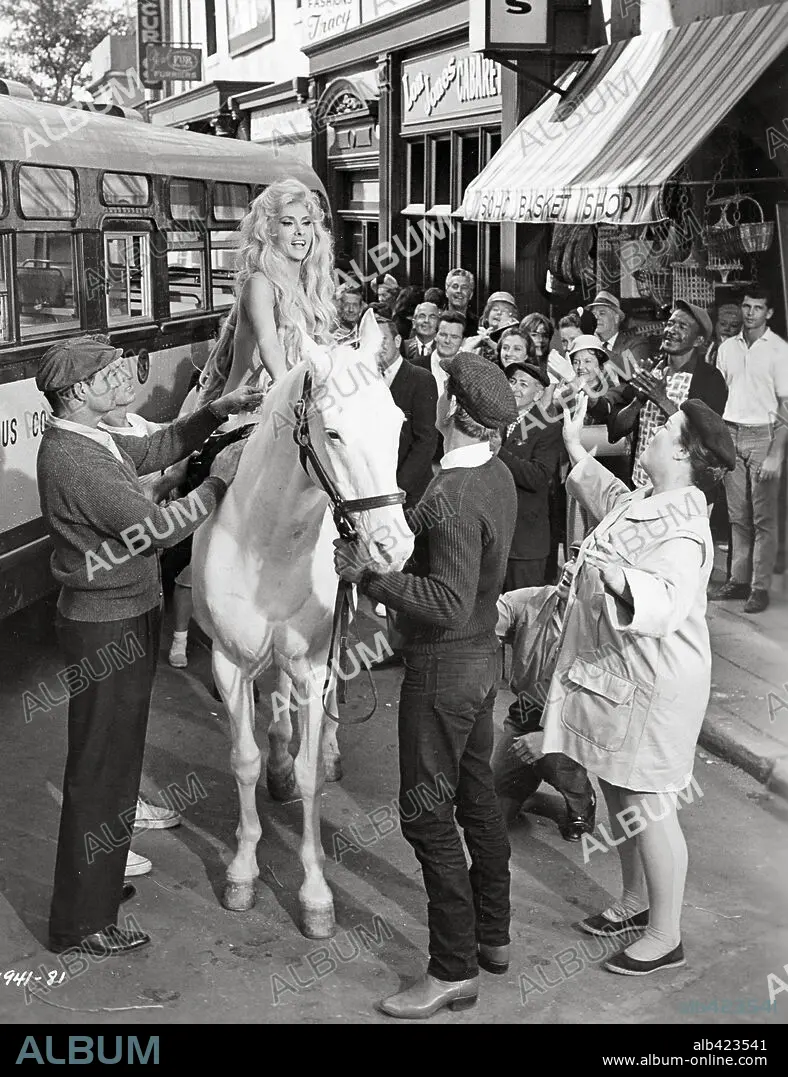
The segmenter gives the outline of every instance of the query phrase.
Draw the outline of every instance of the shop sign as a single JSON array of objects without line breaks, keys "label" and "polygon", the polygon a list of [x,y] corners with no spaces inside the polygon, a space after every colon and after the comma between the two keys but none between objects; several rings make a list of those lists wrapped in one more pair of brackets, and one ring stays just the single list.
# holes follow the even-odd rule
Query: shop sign
[{"label": "shop sign", "polygon": [[519,189],[482,190],[472,193],[463,209],[466,219],[481,221],[514,221],[518,223],[567,224],[586,224],[601,223],[618,224],[639,223],[652,217],[652,204],[658,196],[658,188],[633,188],[612,186],[603,188]]},{"label": "shop sign", "polygon": [[425,3],[429,0],[305,0],[302,6],[305,31],[304,36],[305,44],[313,44],[359,26],[393,14],[403,9]]},{"label": "shop sign", "polygon": [[153,80],[201,81],[202,77],[201,65],[202,59],[201,49],[149,44],[146,47],[146,58],[149,77]]},{"label": "shop sign", "polygon": [[161,80],[151,78],[148,68],[147,55],[147,44],[160,45],[163,40],[163,17],[161,0],[138,0],[137,11],[138,68],[141,74],[141,81],[144,86],[151,89],[161,89]]},{"label": "shop sign", "polygon": [[448,119],[501,109],[501,68],[498,63],[467,50],[458,50],[427,58],[406,62],[402,67],[402,124],[404,128],[430,120]]},{"label": "shop sign", "polygon": [[469,27],[470,49],[480,51],[500,49],[510,51],[524,50],[548,44],[548,0],[473,0],[470,4]]}]

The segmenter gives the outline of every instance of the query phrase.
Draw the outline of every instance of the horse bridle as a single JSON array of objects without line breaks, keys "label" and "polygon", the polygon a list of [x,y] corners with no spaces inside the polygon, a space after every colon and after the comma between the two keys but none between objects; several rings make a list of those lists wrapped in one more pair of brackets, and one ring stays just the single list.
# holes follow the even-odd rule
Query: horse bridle
[{"label": "horse bridle", "polygon": [[[311,402],[312,380],[311,371],[306,370],[300,398],[294,406],[295,422],[293,436],[299,450],[299,459],[305,474],[309,477],[309,465],[331,504],[334,522],[341,538],[346,541],[357,541],[358,535],[351,517],[367,510],[404,504],[407,495],[402,489],[394,493],[356,499],[344,499],[314,450],[309,425],[309,409]],[[335,603],[329,652],[329,663],[333,657],[339,637],[338,660],[340,664],[347,649],[352,585],[340,578]],[[378,697],[371,672],[367,669],[374,699],[372,709],[365,715],[344,721],[329,711],[325,703],[331,675],[328,671],[324,683],[322,701],[324,712],[339,724],[359,724],[369,719],[377,708]],[[345,679],[338,685],[337,702],[345,702]]]}]

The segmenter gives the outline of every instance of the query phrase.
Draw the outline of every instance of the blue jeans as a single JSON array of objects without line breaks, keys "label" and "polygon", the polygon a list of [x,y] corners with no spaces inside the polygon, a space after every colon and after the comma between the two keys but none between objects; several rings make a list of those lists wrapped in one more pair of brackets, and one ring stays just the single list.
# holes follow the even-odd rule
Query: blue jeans
[{"label": "blue jeans", "polygon": [[[428,973],[443,981],[457,981],[478,976],[477,944],[502,945],[509,943],[510,904],[509,841],[494,787],[490,763],[493,744],[493,708],[499,676],[498,644],[491,642],[487,647],[427,655],[404,652],[405,672],[399,707],[400,800],[402,832],[420,862],[427,892],[430,939]],[[471,857],[470,870],[455,819],[455,812]],[[413,810],[420,792],[424,810]],[[425,790],[435,791],[425,798]]]}]

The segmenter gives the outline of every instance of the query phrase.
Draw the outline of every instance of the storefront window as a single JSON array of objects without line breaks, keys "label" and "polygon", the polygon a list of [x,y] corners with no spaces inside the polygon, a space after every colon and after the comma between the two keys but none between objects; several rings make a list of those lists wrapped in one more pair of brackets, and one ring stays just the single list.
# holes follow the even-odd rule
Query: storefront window
[{"label": "storefront window", "polygon": [[430,207],[427,212],[432,215],[441,216],[446,216],[452,212],[451,198],[452,178],[452,147],[450,138],[434,140],[432,151],[432,186]]},{"label": "storefront window", "polygon": [[199,232],[167,231],[168,249],[167,253],[170,313],[172,317],[190,314],[205,308],[205,255],[203,235]]},{"label": "storefront window", "polygon": [[21,336],[25,338],[37,335],[48,334],[61,328],[74,328],[79,326],[78,308],[74,285],[75,277],[75,240],[70,234],[62,232],[37,232],[33,233],[18,233],[16,241],[16,277]]},{"label": "storefront window", "polygon": [[418,207],[420,212],[424,212],[425,204],[425,148],[423,140],[415,142],[409,142],[407,148],[408,159],[407,188],[408,193],[407,202],[410,207]]}]

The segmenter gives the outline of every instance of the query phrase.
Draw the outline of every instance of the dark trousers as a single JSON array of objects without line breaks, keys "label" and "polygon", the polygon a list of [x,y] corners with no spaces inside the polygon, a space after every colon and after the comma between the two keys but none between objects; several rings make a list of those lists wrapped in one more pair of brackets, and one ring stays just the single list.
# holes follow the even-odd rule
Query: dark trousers
[{"label": "dark trousers", "polygon": [[59,945],[74,945],[87,935],[116,925],[141,775],[150,701],[159,650],[160,612],[158,608],[140,616],[107,622],[84,622],[57,618],[58,639],[67,664],[74,670],[68,716],[68,746],[50,922],[50,941]]},{"label": "dark trousers", "polygon": [[[403,832],[421,864],[428,900],[428,921],[430,936],[428,973],[443,981],[455,981],[478,976],[477,942],[501,946],[509,942],[510,904],[509,842],[493,784],[490,761],[493,744],[493,706],[498,686],[498,648],[457,651],[438,655],[417,655],[405,651],[405,673],[399,705],[400,799]],[[462,841],[454,820],[462,827],[471,862],[469,870]],[[413,811],[415,802],[422,802],[423,810]],[[438,792],[426,799],[425,790]]]},{"label": "dark trousers", "polygon": [[508,559],[507,567],[503,585],[503,593],[524,588],[543,586],[545,578],[545,571],[547,562],[546,558],[534,560],[526,560]]},{"label": "dark trousers", "polygon": [[568,815],[572,817],[589,817],[595,805],[595,794],[585,768],[562,753],[548,753],[534,764],[523,763],[513,751],[513,741],[525,731],[508,717],[504,721],[504,731],[495,748],[492,764],[496,794],[500,797],[513,800],[522,805],[537,789],[544,780],[561,794],[565,802]]}]

